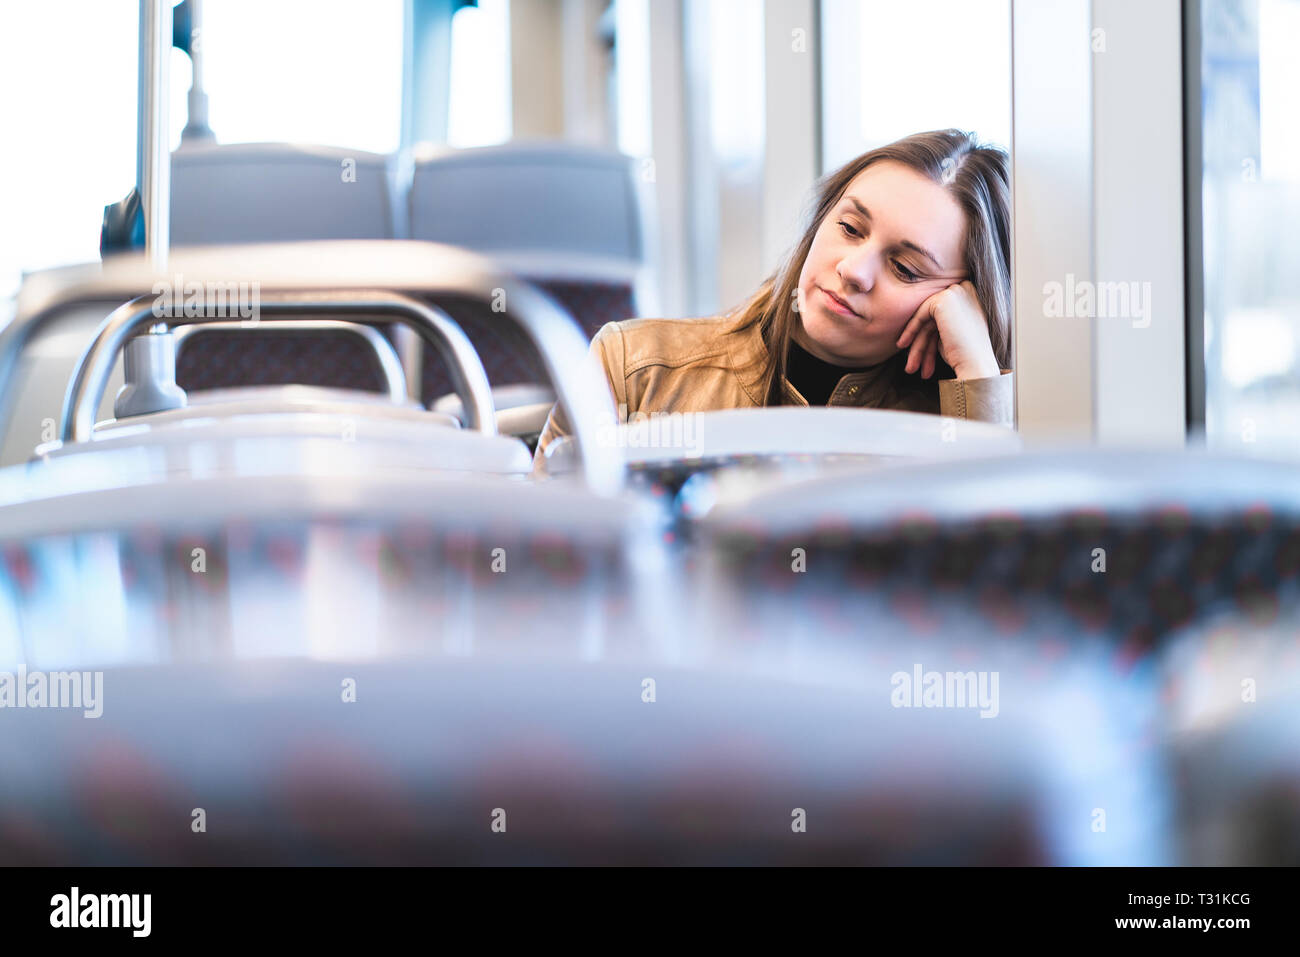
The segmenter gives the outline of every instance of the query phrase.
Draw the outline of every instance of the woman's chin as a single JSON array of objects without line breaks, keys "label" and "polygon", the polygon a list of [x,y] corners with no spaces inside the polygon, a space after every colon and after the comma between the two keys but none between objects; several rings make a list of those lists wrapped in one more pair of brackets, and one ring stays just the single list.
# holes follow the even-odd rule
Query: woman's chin
[{"label": "woman's chin", "polygon": [[851,350],[854,343],[860,343],[862,337],[870,328],[870,322],[858,316],[846,316],[822,309],[814,322],[806,322],[805,327],[811,337],[828,348],[835,348],[837,352],[847,347]]},{"label": "woman's chin", "polygon": [[819,345],[832,363],[852,368],[872,366],[891,358],[896,352],[882,355],[872,350],[864,350],[861,341],[843,341],[833,340]]}]

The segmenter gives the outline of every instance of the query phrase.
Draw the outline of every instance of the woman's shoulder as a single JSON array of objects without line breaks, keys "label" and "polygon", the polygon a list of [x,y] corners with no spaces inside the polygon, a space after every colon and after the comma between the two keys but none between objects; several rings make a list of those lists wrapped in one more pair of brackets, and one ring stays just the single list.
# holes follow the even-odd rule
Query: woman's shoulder
[{"label": "woman's shoulder", "polygon": [[652,365],[682,365],[708,356],[726,353],[729,347],[725,337],[734,325],[734,317],[729,315],[692,318],[637,318],[607,323],[598,332],[592,343],[617,356],[619,363],[627,373]]}]

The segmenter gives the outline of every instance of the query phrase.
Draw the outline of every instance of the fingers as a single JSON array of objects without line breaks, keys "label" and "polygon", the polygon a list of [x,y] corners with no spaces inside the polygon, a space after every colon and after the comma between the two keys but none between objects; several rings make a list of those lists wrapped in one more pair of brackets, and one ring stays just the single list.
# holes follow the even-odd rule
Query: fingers
[{"label": "fingers", "polygon": [[912,341],[922,326],[928,321],[933,322],[932,312],[934,303],[940,293],[936,293],[923,301],[905,325],[896,344],[900,348],[906,348]]},{"label": "fingers", "polygon": [[932,322],[921,329],[913,341],[905,366],[905,373],[919,372],[923,378],[930,378],[935,372],[941,347],[941,340],[936,326]]},{"label": "fingers", "polygon": [[964,287],[975,297],[975,286],[968,280],[963,282],[956,282],[933,294],[923,301],[905,325],[896,344],[901,349],[907,347],[917,335],[920,329],[928,322],[933,324],[935,307],[940,298],[948,291],[958,286]]},{"label": "fingers", "polygon": [[933,347],[933,343],[938,337],[936,328],[932,322],[923,327],[916,335],[911,344],[905,368],[906,373],[910,373],[922,370],[926,357]]},{"label": "fingers", "polygon": [[938,350],[939,338],[937,334],[932,337],[928,341],[922,368],[922,378],[928,379],[934,374],[936,366],[936,355]]},{"label": "fingers", "polygon": [[924,338],[923,330],[914,336],[906,348],[907,354],[904,370],[907,373],[912,373],[917,363],[919,352],[918,346],[922,343]]}]

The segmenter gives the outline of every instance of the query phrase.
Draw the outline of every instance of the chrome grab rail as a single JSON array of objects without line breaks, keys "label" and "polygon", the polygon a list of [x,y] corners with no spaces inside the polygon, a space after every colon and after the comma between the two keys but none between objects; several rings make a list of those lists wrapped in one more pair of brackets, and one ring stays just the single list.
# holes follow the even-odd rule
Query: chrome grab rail
[{"label": "chrome grab rail", "polygon": [[257,329],[265,331],[331,331],[357,336],[367,342],[380,366],[390,400],[399,406],[408,403],[406,374],[396,350],[391,342],[375,328],[366,324],[336,320],[268,320],[255,322],[230,320],[197,325],[187,323],[172,328],[178,362],[184,346],[193,334],[217,331],[247,331]]},{"label": "chrome grab rail", "polygon": [[[487,257],[444,244],[404,240],[332,241],[304,243],[259,244],[174,250],[170,262],[172,271],[188,280],[258,282],[263,298],[271,291],[390,289],[445,303],[451,300],[468,301],[498,313],[501,324],[522,333],[536,350],[561,407],[566,410],[582,460],[582,475],[588,489],[603,495],[616,494],[622,487],[627,470],[619,448],[600,440],[602,427],[617,420],[614,401],[601,369],[589,360],[588,337],[556,301],[507,272]],[[19,362],[26,344],[72,308],[83,306],[114,306],[147,293],[173,278],[157,272],[142,254],[121,254],[101,263],[28,275],[20,291],[14,319],[0,328],[0,431],[9,428]]]},{"label": "chrome grab rail", "polygon": [[[375,316],[386,314],[402,318],[447,359],[454,387],[465,404],[468,428],[490,435],[497,434],[487,375],[470,340],[453,320],[441,311],[406,296],[377,290],[298,293],[270,293],[259,295],[260,311],[289,316],[314,316],[322,312],[354,315],[363,323],[378,322]],[[105,319],[74,371],[65,399],[60,435],[63,442],[87,442],[92,435],[96,413],[105,394],[117,355],[133,334],[169,320],[156,316],[154,296],[141,296],[117,308]],[[194,328],[230,322],[227,316],[183,317],[183,324]],[[250,320],[247,328],[256,328],[261,319]]]}]

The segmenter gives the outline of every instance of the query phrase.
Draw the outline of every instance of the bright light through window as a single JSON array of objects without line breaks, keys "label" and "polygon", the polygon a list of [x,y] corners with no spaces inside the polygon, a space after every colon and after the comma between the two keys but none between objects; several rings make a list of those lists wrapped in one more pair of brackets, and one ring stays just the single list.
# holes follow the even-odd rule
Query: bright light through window
[{"label": "bright light through window", "polygon": [[628,155],[646,157],[651,156],[650,103],[649,11],[646,0],[616,0],[615,11],[617,74],[617,147]]},{"label": "bright light through window", "polygon": [[[0,231],[0,299],[14,294],[23,272],[97,259],[103,207],[122,198],[135,183],[139,5],[137,0],[70,0],[64,3],[7,3],[0,38],[0,121],[6,144],[0,152],[0,187],[7,228]],[[204,4],[203,46],[212,126],[221,142],[292,141],[387,151],[395,150],[400,136],[403,0],[220,0]],[[176,146],[186,119],[185,104],[190,81],[190,61],[181,51],[171,52],[171,145]]]},{"label": "bright light through window", "polygon": [[404,22],[402,0],[273,0],[221,0],[204,4],[202,34],[206,86],[210,97],[210,123],[219,142],[287,142],[339,146],[379,152],[394,152],[400,141]]},{"label": "bright light through window", "polygon": [[982,141],[1010,147],[1010,13],[1008,0],[862,0],[860,5],[861,127],[864,151],[916,132],[951,127],[975,132]]},{"label": "bright light through window", "polygon": [[764,106],[763,23],[761,11],[744,0],[711,0],[709,32],[711,38],[710,89],[711,98],[710,113],[714,149],[722,163],[761,163],[764,132]]},{"label": "bright light through window", "polygon": [[1300,0],[1260,0],[1257,6],[1242,6],[1234,0],[1206,0],[1202,8],[1203,158],[1203,247],[1205,320],[1205,426],[1208,445],[1243,453],[1294,457],[1300,454],[1300,283],[1294,265],[1300,252],[1293,224],[1300,215],[1300,138],[1294,121],[1300,106],[1300,75],[1292,52],[1300,38]]},{"label": "bright light through window", "polygon": [[489,145],[505,142],[511,135],[512,121],[510,91],[510,45],[508,0],[479,0],[477,7],[463,7],[455,14],[452,23],[450,87],[448,125],[448,141],[451,146],[461,148]]},{"label": "bright light through window", "polygon": [[[0,300],[15,294],[23,273],[61,265],[98,260],[99,235],[104,206],[122,199],[136,182],[138,0],[85,0],[65,3],[11,3],[4,6],[0,40],[0,122],[0,198],[4,211],[0,240]],[[180,119],[189,70],[177,76],[176,60],[187,60],[179,51],[173,55],[173,123]]]},{"label": "bright light through window", "polygon": [[1259,9],[1260,25],[1259,39],[1260,177],[1266,180],[1284,180],[1300,184],[1300,125],[1296,121],[1297,92],[1300,88],[1300,62],[1295,53],[1296,40],[1300,35],[1300,4],[1294,0],[1261,0]]}]

